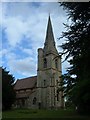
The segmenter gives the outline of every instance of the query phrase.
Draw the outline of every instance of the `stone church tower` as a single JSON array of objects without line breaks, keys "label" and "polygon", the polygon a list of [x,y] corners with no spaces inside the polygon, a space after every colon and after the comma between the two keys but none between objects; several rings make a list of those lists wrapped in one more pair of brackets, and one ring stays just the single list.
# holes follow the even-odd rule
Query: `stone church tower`
[{"label": "stone church tower", "polygon": [[37,98],[38,104],[40,108],[59,108],[64,106],[63,93],[58,91],[59,86],[60,88],[61,74],[61,57],[59,55],[57,50],[55,46],[55,42],[53,32],[51,23],[50,16],[49,16],[47,29],[45,43],[44,42],[44,47],[43,49],[41,48],[38,49],[38,62],[37,79]]}]

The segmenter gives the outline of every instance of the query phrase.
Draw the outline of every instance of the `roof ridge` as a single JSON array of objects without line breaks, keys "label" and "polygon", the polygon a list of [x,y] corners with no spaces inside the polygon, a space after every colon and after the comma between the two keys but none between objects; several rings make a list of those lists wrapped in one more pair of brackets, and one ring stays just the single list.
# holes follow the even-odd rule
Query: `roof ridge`
[{"label": "roof ridge", "polygon": [[29,78],[38,77],[36,76],[33,76],[29,77],[18,79],[16,80],[23,80]]}]

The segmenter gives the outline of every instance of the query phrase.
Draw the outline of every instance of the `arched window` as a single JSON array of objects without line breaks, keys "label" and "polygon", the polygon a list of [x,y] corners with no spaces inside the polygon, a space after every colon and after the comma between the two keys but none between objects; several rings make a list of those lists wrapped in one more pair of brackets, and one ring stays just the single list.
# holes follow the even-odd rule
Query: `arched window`
[{"label": "arched window", "polygon": [[55,63],[55,67],[58,68],[58,60],[56,58]]},{"label": "arched window", "polygon": [[44,88],[46,85],[46,80],[44,80]]},{"label": "arched window", "polygon": [[35,96],[33,99],[33,105],[35,105],[37,100]]},{"label": "arched window", "polygon": [[56,80],[56,86],[58,86],[58,80]]},{"label": "arched window", "polygon": [[44,68],[47,68],[47,59],[45,57],[44,62]]},{"label": "arched window", "polygon": [[59,101],[59,91],[57,89],[57,101]]}]

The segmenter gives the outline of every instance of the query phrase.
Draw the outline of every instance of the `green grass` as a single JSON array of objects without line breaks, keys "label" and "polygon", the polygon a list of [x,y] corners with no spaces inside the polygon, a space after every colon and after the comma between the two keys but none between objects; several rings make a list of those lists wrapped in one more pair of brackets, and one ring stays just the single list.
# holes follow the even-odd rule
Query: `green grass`
[{"label": "green grass", "polygon": [[80,119],[86,120],[90,120],[90,116],[83,116],[79,115],[73,110],[40,110],[26,109],[13,109],[15,110],[8,111],[4,111],[2,114],[2,116],[3,120],[7,118],[9,119],[12,118],[24,118],[24,119],[25,120],[25,118],[54,118],[54,119],[57,118],[65,118],[63,119],[67,118],[75,120],[82,120]]}]

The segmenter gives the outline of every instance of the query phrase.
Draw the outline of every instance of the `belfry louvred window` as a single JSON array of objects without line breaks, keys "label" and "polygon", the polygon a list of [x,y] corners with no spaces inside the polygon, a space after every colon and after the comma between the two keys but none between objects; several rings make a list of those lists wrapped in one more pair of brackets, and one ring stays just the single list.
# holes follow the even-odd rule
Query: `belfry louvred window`
[{"label": "belfry louvred window", "polygon": [[59,91],[57,89],[57,101],[59,101]]},{"label": "belfry louvred window", "polygon": [[58,60],[56,58],[55,63],[55,67],[58,68]]},{"label": "belfry louvred window", "polygon": [[44,87],[46,87],[46,80],[44,80]]},{"label": "belfry louvred window", "polygon": [[44,58],[44,68],[47,68],[47,60],[48,59]]}]

